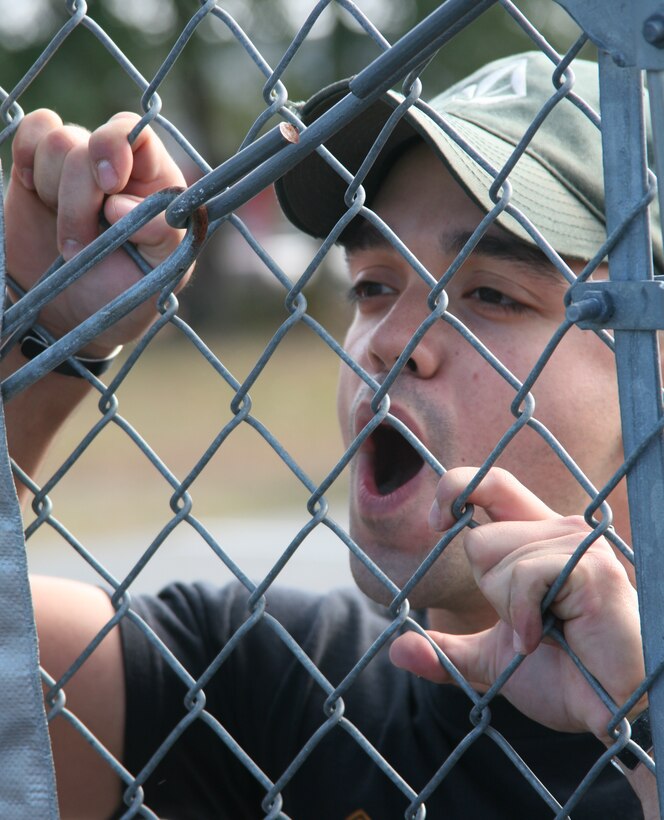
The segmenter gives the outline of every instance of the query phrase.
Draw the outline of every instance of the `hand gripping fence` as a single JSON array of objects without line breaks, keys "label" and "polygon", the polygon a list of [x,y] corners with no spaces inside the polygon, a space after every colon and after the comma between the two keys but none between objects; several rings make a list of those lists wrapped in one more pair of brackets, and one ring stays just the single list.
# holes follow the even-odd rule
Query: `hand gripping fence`
[{"label": "hand gripping fence", "polygon": [[[0,143],[12,140],[22,119],[21,98],[76,29],[81,28],[112,56],[119,76],[128,77],[140,93],[140,120],[129,140],[149,125],[173,138],[202,175],[186,189],[165,189],[151,195],[68,262],[59,257],[27,293],[7,270],[8,299],[2,317],[2,351],[7,354],[30,326],[38,329],[51,344],[1,382],[6,405],[67,360],[98,394],[99,419],[41,487],[15,463],[13,473],[31,492],[34,517],[21,520],[8,458],[0,462],[0,596],[2,709],[0,713],[0,817],[58,817],[55,782],[45,721],[69,723],[123,783],[123,801],[117,817],[158,817],[150,798],[150,778],[193,727],[202,725],[260,797],[251,816],[289,817],[291,787],[332,739],[341,737],[361,758],[375,788],[389,790],[394,816],[422,820],[446,786],[456,778],[476,745],[490,743],[493,755],[509,762],[538,801],[541,817],[574,818],[585,797],[612,768],[612,755],[628,749],[656,776],[654,760],[632,741],[627,715],[647,691],[655,758],[664,745],[663,619],[664,469],[662,390],[657,331],[664,328],[662,285],[653,270],[648,208],[657,188],[647,168],[644,134],[643,73],[647,72],[657,170],[664,168],[664,18],[657,2],[634,0],[628,9],[616,0],[557,0],[580,27],[580,37],[560,55],[511,0],[448,0],[391,46],[351,0],[320,0],[273,69],[224,5],[191,2],[191,17],[150,82],[96,21],[93,4],[70,0],[61,4],[69,16],[23,78],[3,78]],[[407,599],[460,531],[477,525],[469,496],[508,448],[522,445],[525,430],[544,441],[589,499],[583,514],[590,530],[542,601],[546,637],[567,652],[611,715],[612,747],[599,747],[591,765],[581,768],[569,794],[556,794],[493,723],[503,688],[525,659],[518,652],[486,692],[477,692],[431,639]],[[327,495],[378,426],[391,426],[419,453],[427,469],[441,477],[447,468],[390,409],[390,392],[428,332],[443,321],[512,391],[512,419],[453,508],[458,522],[444,534],[407,581],[397,586],[331,514]],[[367,205],[363,183],[386,140],[409,108],[426,111],[493,181],[489,192],[493,205],[449,267],[436,278]],[[496,6],[552,61],[552,94],[502,168],[494,167],[420,99],[428,63],[457,35],[468,30]],[[521,380],[448,309],[447,289],[483,234],[506,212],[522,226],[567,283],[566,315],[526,377]],[[304,295],[346,226],[360,214],[414,269],[429,289],[428,313],[381,382],[364,369],[314,315]],[[566,96],[602,131],[607,238],[578,278],[511,198],[510,173],[555,105]],[[371,391],[371,417],[320,482],[311,478],[263,421],[249,394],[294,328],[306,328]],[[196,481],[226,442],[246,428],[262,438],[307,493],[307,520],[262,579],[251,578],[195,512]],[[347,706],[360,684],[372,675],[389,642],[404,628],[425,635],[442,665],[466,697],[468,724],[458,743],[413,779]],[[326,528],[388,595],[390,602],[381,628],[370,635],[342,676],[330,677],[270,608],[273,582],[315,528]],[[53,493],[95,442],[113,428],[124,434],[170,488],[169,509],[159,531],[123,577],[116,577],[56,514]],[[178,312],[177,286],[221,226],[234,230],[267,268],[284,295],[285,318],[246,377],[239,380]],[[67,686],[120,621],[142,635],[146,647],[183,687],[178,721],[165,727],[138,769],[115,757],[67,704]],[[635,567],[647,677],[625,702],[616,704],[567,644],[563,628],[547,611],[587,549],[603,536]],[[167,327],[184,337],[191,357],[206,361],[211,378],[232,390],[231,417],[181,479],[119,411],[119,393],[155,338]],[[163,112],[158,90],[206,19],[213,17],[242,49],[263,83],[265,104],[236,154],[213,169]],[[243,612],[222,646],[214,647],[202,668],[189,668],[133,601],[133,584],[177,528],[204,542],[244,590]],[[598,489],[535,412],[539,380],[562,340],[575,325],[600,339],[615,353],[625,458],[619,470]],[[58,680],[38,667],[36,634],[28,585],[25,543],[41,529],[50,529],[91,567],[110,596],[115,613]],[[345,181],[347,210],[294,281],[270,256],[236,211],[315,151]],[[260,629],[290,658],[323,703],[312,730],[288,744],[281,736],[264,741],[280,747],[279,765],[270,770],[255,753],[267,719],[228,721],[217,709],[211,691]],[[354,20],[379,56],[366,61],[337,103],[306,128],[289,101],[284,78],[318,18],[330,7]],[[130,254],[144,276],[59,339],[39,326],[40,311],[117,249]],[[157,318],[106,384],[70,357],[149,299],[157,303]],[[350,173],[325,146],[331,137],[394,86],[404,94],[357,173]],[[129,241],[137,230],[158,215],[185,231],[177,249],[152,269]],[[601,112],[595,112],[574,93],[571,78],[579,50],[590,41],[598,48]],[[608,495],[625,478],[628,487],[632,548],[613,530]],[[588,278],[606,256],[611,279],[597,283]],[[325,817],[326,794],[308,815]],[[664,778],[657,778],[660,805],[664,805]],[[277,690],[281,681],[264,680],[264,688]]]}]

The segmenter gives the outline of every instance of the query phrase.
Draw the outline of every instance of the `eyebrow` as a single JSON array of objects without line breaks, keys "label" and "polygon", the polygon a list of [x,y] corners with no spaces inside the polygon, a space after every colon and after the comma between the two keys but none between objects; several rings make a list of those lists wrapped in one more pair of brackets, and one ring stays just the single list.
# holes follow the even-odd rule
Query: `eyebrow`
[{"label": "eyebrow", "polygon": [[347,255],[356,251],[382,247],[388,248],[393,246],[388,240],[374,225],[363,218],[355,218],[342,233],[338,240]]},{"label": "eyebrow", "polygon": [[[562,279],[562,274],[541,249],[524,241],[505,233],[498,234],[486,234],[479,239],[471,253],[475,256],[482,256],[509,261],[524,267],[534,274],[557,279]],[[355,225],[351,224],[339,241],[348,256],[354,252],[376,248],[393,248],[392,244],[373,224],[363,219]],[[442,235],[440,245],[444,253],[458,255],[473,235],[471,231],[457,231],[449,235]]]},{"label": "eyebrow", "polygon": [[[561,277],[561,273],[554,264],[541,249],[506,233],[502,234],[486,234],[481,237],[473,249],[472,254],[500,259],[524,266],[534,273],[543,275],[547,277]],[[444,252],[456,254],[460,253],[473,234],[469,231],[458,231],[449,236],[443,237],[441,244]]]}]

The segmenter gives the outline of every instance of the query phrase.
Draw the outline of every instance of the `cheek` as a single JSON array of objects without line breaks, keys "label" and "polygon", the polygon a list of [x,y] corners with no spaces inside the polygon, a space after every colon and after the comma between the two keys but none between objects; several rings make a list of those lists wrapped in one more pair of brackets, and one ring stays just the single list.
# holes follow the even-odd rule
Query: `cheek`
[{"label": "cheek", "polygon": [[517,394],[518,387],[514,387],[514,379],[520,385],[527,379],[548,341],[550,336],[544,336],[540,333],[533,333],[527,328],[516,333],[512,330],[510,334],[503,328],[497,328],[502,332],[484,335],[481,340],[493,357],[497,360],[498,367],[489,362],[478,352],[464,356],[466,365],[470,364],[466,383],[471,390],[481,391],[484,399],[490,409],[497,411],[492,405],[498,404],[514,420],[510,409]]},{"label": "cheek", "polygon": [[[337,414],[344,445],[348,446],[352,438],[351,419],[354,404],[359,392],[365,384],[343,360],[340,365],[337,386]],[[344,349],[358,365],[365,366],[358,352],[361,348],[356,338],[352,339],[349,333],[344,344]]]},{"label": "cheek", "polygon": [[350,441],[350,410],[353,392],[351,384],[352,379],[350,370],[346,365],[342,363],[338,381],[337,396],[337,414],[343,441],[345,447],[347,447]]},{"label": "cheek", "polygon": [[[498,371],[490,364],[476,355],[470,367],[466,366],[457,380],[463,384],[463,390],[458,398],[463,404],[463,416],[479,417],[481,423],[476,432],[481,433],[489,426],[495,434],[498,421],[503,430],[514,422],[514,417],[511,412],[511,407],[517,394],[516,389],[503,373]],[[513,359],[507,356],[502,356],[499,361],[512,373],[518,372]]]},{"label": "cheek", "polygon": [[456,378],[445,383],[441,402],[445,405],[455,433],[453,442],[446,442],[445,458],[455,455],[455,464],[447,463],[446,467],[461,465],[479,467],[490,454],[502,437],[516,421],[510,410],[516,394],[514,388],[486,362],[474,357],[471,365],[467,362]]},{"label": "cheek", "polygon": [[535,417],[543,423],[596,486],[602,486],[622,461],[622,442],[617,387],[613,354],[599,341],[585,336],[583,345],[566,344],[556,351],[533,387],[536,402]]},{"label": "cheek", "polygon": [[582,434],[592,436],[595,432],[605,436],[613,434],[619,421],[619,409],[615,360],[612,352],[596,337],[589,333],[574,329],[569,334],[550,359],[540,379],[542,390],[546,388],[547,400],[558,408],[558,412],[569,418],[575,417],[574,426]]},{"label": "cheek", "polygon": [[[357,362],[362,364],[365,356],[368,345],[370,328],[368,327],[366,322],[362,320],[362,317],[356,314],[347,331],[344,340],[343,346],[345,351]],[[342,366],[348,369],[344,364]]]},{"label": "cheek", "polygon": [[[339,373],[337,392],[337,414],[345,446],[350,443],[351,437],[350,421],[353,404],[359,391],[365,386],[365,382],[345,363],[341,361]],[[361,327],[357,317],[352,323],[346,334],[343,346],[347,354],[360,366],[367,369],[367,348],[369,336],[367,330]]]}]

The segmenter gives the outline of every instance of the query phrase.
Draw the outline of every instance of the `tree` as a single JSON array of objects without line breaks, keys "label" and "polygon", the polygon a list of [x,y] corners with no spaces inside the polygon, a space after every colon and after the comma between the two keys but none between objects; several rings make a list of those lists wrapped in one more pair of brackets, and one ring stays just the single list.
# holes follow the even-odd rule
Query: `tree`
[{"label": "tree", "polygon": [[[305,98],[330,82],[358,72],[381,51],[379,45],[372,42],[351,12],[347,0],[316,5],[315,0],[227,0],[205,16],[158,89],[164,113],[214,167],[236,151],[264,107],[263,90],[269,68],[259,69],[233,34],[228,23],[232,19],[243,28],[267,66],[277,66],[293,37],[315,7],[322,6],[320,16],[282,76],[292,100]],[[89,0],[87,15],[70,31],[39,74],[19,93],[18,102],[26,111],[43,106],[57,109],[65,119],[92,128],[120,109],[141,109],[142,88],[134,82],[96,35],[102,31],[148,81],[152,79],[186,25],[201,8],[202,2],[187,0]],[[82,0],[0,0],[0,86],[8,93],[17,86],[64,25],[72,26],[72,13],[81,8]],[[442,49],[423,74],[424,92],[434,93],[490,59],[535,46],[502,5],[497,4]],[[357,0],[357,5],[391,43],[438,6],[436,0]],[[565,51],[578,35],[578,28],[552,0],[522,0],[518,6],[558,48]],[[209,288],[220,296],[221,279],[212,272],[215,254],[203,259],[196,283],[187,297],[192,312],[204,314],[211,302],[222,305],[227,299],[210,299]],[[0,148],[4,166],[8,166],[8,143]],[[185,171],[192,180],[202,172],[192,165]]]}]

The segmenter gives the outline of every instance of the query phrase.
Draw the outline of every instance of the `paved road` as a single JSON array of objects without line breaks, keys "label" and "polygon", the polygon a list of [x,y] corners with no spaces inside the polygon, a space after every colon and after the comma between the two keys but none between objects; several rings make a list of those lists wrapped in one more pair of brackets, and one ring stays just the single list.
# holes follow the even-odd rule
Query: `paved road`
[{"label": "paved road", "polygon": [[[251,579],[263,578],[297,533],[305,521],[292,515],[250,522],[243,519],[212,519],[203,522],[220,545]],[[222,585],[232,579],[232,574],[199,535],[187,525],[180,525],[167,539],[137,577],[133,587],[136,592],[154,592],[172,580],[208,580]],[[348,566],[347,549],[328,528],[319,526],[309,535],[283,569],[278,578],[279,583],[320,591],[353,584]],[[73,578],[98,583],[99,578],[76,552],[56,535],[51,536],[40,533],[40,537],[28,545],[29,566],[32,572]],[[118,579],[125,577],[157,534],[156,530],[109,535],[84,540],[83,544]]]}]

